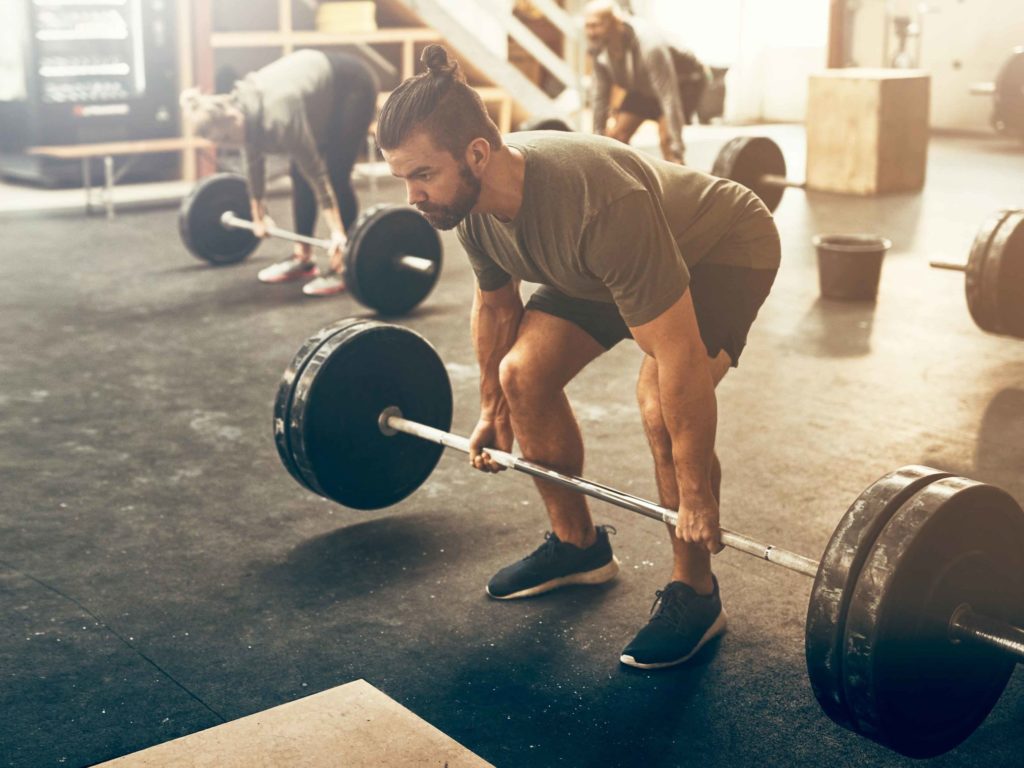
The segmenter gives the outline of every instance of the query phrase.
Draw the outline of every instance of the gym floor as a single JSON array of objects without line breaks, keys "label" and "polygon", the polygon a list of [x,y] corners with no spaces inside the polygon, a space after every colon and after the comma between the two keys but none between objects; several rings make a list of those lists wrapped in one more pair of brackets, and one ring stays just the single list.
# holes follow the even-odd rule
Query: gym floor
[{"label": "gym floor", "polygon": [[[367,313],[350,298],[310,300],[295,285],[267,287],[253,276],[286,249],[269,242],[245,264],[216,270],[198,263],[179,244],[174,210],[122,211],[115,221],[74,216],[3,219],[0,307],[0,485],[0,712],[0,766],[80,766],[99,762],[362,678],[496,766],[909,765],[908,761],[836,726],[819,710],[806,680],[802,637],[810,580],[729,550],[715,559],[731,631],[683,668],[646,674],[619,666],[617,654],[644,622],[656,591],[667,581],[670,554],[662,525],[595,502],[596,521],[614,525],[622,576],[606,587],[570,589],[529,601],[493,602],[482,591],[491,573],[539,545],[547,522],[534,488],[525,477],[475,475],[451,452],[420,492],[394,508],[371,513],[343,509],[300,488],[280,465],[271,436],[271,406],[282,370],[308,334],[342,316]],[[945,137],[932,140],[927,188],[920,194],[863,199],[789,190],[777,212],[785,259],[775,287],[755,325],[741,365],[719,387],[719,449],[724,469],[723,523],[732,529],[817,557],[846,507],[872,480],[905,463],[930,464],[1001,486],[1024,501],[1024,341],[984,335],[968,317],[961,274],[928,269],[928,258],[964,260],[975,231],[996,208],[1021,204],[1024,151],[1007,139]],[[569,389],[588,444],[587,476],[641,495],[656,493],[632,391],[641,353],[624,343],[586,370]],[[469,432],[476,418],[476,371],[466,319],[474,278],[453,234],[446,233],[446,263],[438,288],[414,315],[400,320],[432,340],[448,365],[456,396],[455,432]],[[876,304],[820,300],[812,234],[865,231],[892,238]],[[1010,765],[1024,752],[1024,674],[1019,669],[988,720],[958,749],[933,761],[937,766]],[[778,140],[799,176],[804,148],[801,127],[756,129]],[[707,169],[726,136],[710,131],[691,138],[690,162]],[[386,182],[379,198],[402,201],[401,185]],[[285,199],[271,207],[287,227]]]}]

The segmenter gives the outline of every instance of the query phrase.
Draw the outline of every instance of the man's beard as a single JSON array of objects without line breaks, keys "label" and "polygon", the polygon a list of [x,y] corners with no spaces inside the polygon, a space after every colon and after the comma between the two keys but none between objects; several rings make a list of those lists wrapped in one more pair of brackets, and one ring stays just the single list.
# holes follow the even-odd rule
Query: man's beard
[{"label": "man's beard", "polygon": [[481,190],[481,181],[473,175],[467,164],[462,162],[459,169],[460,183],[453,201],[447,205],[437,205],[429,203],[423,203],[417,207],[433,227],[440,230],[449,230],[455,227],[466,217],[476,204],[479,198]]}]

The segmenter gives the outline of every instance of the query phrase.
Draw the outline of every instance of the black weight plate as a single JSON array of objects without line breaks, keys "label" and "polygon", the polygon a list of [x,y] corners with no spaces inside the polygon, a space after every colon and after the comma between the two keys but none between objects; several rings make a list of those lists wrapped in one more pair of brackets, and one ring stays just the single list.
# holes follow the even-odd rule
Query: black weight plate
[{"label": "black weight plate", "polygon": [[343,505],[359,509],[376,509],[399,502],[419,487],[431,473],[443,451],[443,446],[405,434],[386,436],[380,430],[378,420],[383,409],[395,405],[407,419],[448,431],[452,416],[452,390],[444,364],[433,347],[413,330],[368,320],[365,325],[334,335],[319,347],[296,382],[289,419],[289,442],[293,458],[308,488]]},{"label": "black weight plate", "polygon": [[991,318],[993,322],[990,329],[996,333],[1024,338],[1024,211],[1016,210],[1009,213],[995,233],[989,248],[982,280],[985,287],[983,293],[993,301]]},{"label": "black weight plate", "polygon": [[992,122],[997,129],[1024,138],[1024,47],[1017,47],[1001,68],[995,80],[995,88],[993,100]]},{"label": "black weight plate", "polygon": [[519,131],[526,131],[551,130],[566,132],[572,132],[571,126],[563,119],[556,117],[542,117],[529,120],[521,124]]},{"label": "black weight plate", "polygon": [[273,414],[273,426],[275,443],[280,459],[287,470],[300,485],[306,486],[305,480],[294,463],[289,442],[289,431],[288,427],[295,382],[301,374],[309,360],[324,342],[335,335],[365,322],[363,318],[346,318],[321,329],[307,339],[300,348],[283,374],[275,399]]},{"label": "black weight plate", "polygon": [[999,698],[1015,666],[1014,658],[990,647],[967,641],[951,642],[948,625],[956,607],[967,602],[976,612],[1014,623],[1019,622],[1024,601],[1024,510],[1003,490],[960,477],[948,477],[929,484],[904,503],[878,536],[859,575],[848,609],[844,642],[845,694],[854,730],[904,755],[917,758],[939,755],[957,746],[979,726]]},{"label": "black weight plate", "polygon": [[[346,267],[345,278],[347,287],[356,300],[384,315],[398,315],[406,313],[423,301],[433,288],[440,274],[442,258],[442,248],[439,234],[415,208],[408,206],[381,204],[365,211],[353,228],[345,255]],[[402,254],[417,256],[432,261],[435,267],[432,273],[421,273],[401,268],[397,261]]]},{"label": "black weight plate", "polygon": [[781,150],[775,142],[765,137],[736,137],[727,142],[719,152],[711,171],[712,175],[733,180],[747,187],[757,195],[771,212],[775,212],[782,198],[785,187],[762,183],[762,177],[768,174],[782,177],[786,177],[786,164]]},{"label": "black weight plate", "polygon": [[236,174],[220,173],[202,179],[182,202],[178,216],[179,232],[183,242],[190,252],[198,258],[215,265],[226,265],[243,261],[259,244],[259,238],[247,230],[225,228],[220,220],[224,213],[230,211],[240,218],[251,220],[250,201],[247,182],[244,177]]},{"label": "black weight plate", "polygon": [[[972,243],[965,273],[965,293],[969,311],[976,324],[983,330],[994,333],[998,332],[998,287],[999,273],[998,262],[999,252],[992,250],[996,236],[1004,223],[1015,209],[1004,209],[995,214],[984,223]],[[996,257],[994,266],[989,265],[993,252]]]},{"label": "black weight plate", "polygon": [[825,548],[811,592],[805,628],[805,654],[810,683],[818,702],[829,717],[841,725],[850,726],[843,689],[842,650],[847,608],[861,568],[878,534],[903,503],[921,488],[940,478],[948,477],[949,473],[922,466],[911,465],[901,468],[879,479],[862,492],[843,516]]}]

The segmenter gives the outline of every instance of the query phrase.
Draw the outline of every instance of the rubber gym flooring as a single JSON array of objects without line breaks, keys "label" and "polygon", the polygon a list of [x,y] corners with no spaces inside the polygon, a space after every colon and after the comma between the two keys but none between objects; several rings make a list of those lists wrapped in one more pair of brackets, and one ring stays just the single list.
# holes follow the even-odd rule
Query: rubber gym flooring
[{"label": "rubber gym flooring", "polygon": [[[613,543],[624,570],[611,586],[571,589],[528,601],[493,603],[482,592],[490,574],[539,545],[547,520],[527,478],[472,474],[461,454],[448,454],[423,489],[395,508],[371,513],[343,509],[300,488],[280,465],[271,435],[271,406],[281,372],[308,334],[342,316],[367,313],[348,298],[308,300],[297,285],[266,287],[253,275],[286,249],[269,243],[242,265],[214,270],[192,259],[179,243],[174,210],[124,211],[116,218],[3,218],[0,269],[0,485],[0,766],[81,766],[105,760],[361,678],[497,766],[902,765],[911,763],[835,725],[818,709],[805,677],[802,635],[810,580],[729,550],[715,559],[731,631],[685,667],[651,674],[623,668],[616,661],[669,574],[669,549],[660,524],[595,502],[596,520],[618,527]],[[1014,142],[997,138],[936,138],[931,145],[928,185],[922,194],[858,198],[788,191],[777,213],[785,257],[780,276],[752,332],[741,366],[719,387],[719,450],[724,466],[723,524],[816,558],[847,505],[874,479],[903,464],[924,462],[997,484],[1024,501],[1024,341],[982,334],[968,316],[961,275],[927,269],[927,258],[965,259],[975,231],[997,207],[1021,204],[1024,151]],[[586,370],[569,389],[588,444],[587,476],[653,498],[654,485],[633,395],[640,351],[624,343]],[[476,419],[476,373],[467,322],[473,277],[454,235],[447,233],[444,272],[436,292],[405,323],[432,340],[448,364],[456,395],[455,431],[467,433]],[[877,304],[836,303],[819,299],[812,234],[864,230],[892,238]],[[960,748],[933,761],[938,766],[1014,765],[1024,749],[1024,673],[1018,670],[990,718]],[[802,132],[789,127],[769,129],[801,175]],[[691,140],[691,163],[708,169],[721,140]],[[384,183],[379,198],[402,201],[400,185]],[[286,227],[288,202],[278,198],[271,208]]]}]

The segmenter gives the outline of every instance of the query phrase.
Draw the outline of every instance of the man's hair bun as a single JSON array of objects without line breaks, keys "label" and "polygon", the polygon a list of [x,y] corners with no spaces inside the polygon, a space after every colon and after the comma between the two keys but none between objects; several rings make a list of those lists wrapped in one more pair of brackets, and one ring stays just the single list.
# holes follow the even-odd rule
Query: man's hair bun
[{"label": "man's hair bun", "polygon": [[442,46],[438,44],[429,44],[422,52],[420,60],[426,67],[431,76],[438,77],[444,77],[456,80],[461,80],[458,61],[449,58],[448,51]]}]

